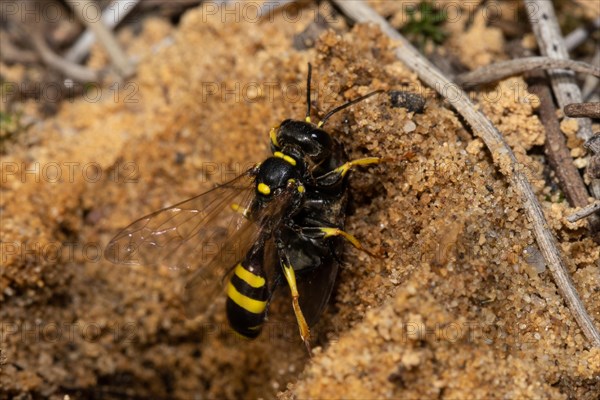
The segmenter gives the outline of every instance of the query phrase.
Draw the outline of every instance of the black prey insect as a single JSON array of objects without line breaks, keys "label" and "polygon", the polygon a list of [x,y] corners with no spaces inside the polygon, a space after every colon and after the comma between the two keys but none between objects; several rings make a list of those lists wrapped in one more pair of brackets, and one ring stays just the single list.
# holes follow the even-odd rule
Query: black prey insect
[{"label": "black prey insect", "polygon": [[333,114],[382,91],[375,91],[334,108],[317,124],[311,122],[310,84],[312,68],[309,63],[307,83],[307,113],[304,121],[287,119],[270,131],[271,156],[231,181],[190,199],[140,218],[117,234],[106,247],[105,257],[115,263],[151,265],[165,265],[171,268],[193,269],[185,288],[184,301],[188,317],[204,313],[225,284],[227,288],[226,313],[232,329],[246,338],[257,338],[265,320],[269,303],[276,287],[285,282],[290,288],[293,309],[302,339],[309,349],[310,327],[316,323],[328,301],[336,278],[344,240],[367,253],[356,238],[343,230],[348,196],[347,174],[353,167],[377,164],[382,159],[372,157],[349,161],[340,144],[322,128]]}]

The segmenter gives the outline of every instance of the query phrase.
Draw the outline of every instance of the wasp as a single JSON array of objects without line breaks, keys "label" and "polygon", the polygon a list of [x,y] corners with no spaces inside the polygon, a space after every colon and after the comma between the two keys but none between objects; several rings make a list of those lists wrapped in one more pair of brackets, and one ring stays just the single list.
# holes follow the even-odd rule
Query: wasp
[{"label": "wasp", "polygon": [[382,160],[376,156],[349,161],[340,143],[323,129],[327,120],[337,112],[384,91],[378,90],[341,105],[330,111],[316,124],[311,121],[311,96],[310,92],[312,68],[309,62],[306,94],[307,108],[305,120],[286,119],[270,131],[271,156],[230,181],[192,198],[142,217],[125,228],[110,241],[105,251],[105,257],[114,263],[153,265],[165,265],[171,268],[192,270],[185,286],[183,303],[189,318],[205,312],[216,296],[226,287],[226,314],[232,329],[241,336],[252,339],[258,336],[265,321],[270,301],[276,288],[285,283],[289,288],[300,335],[310,353],[310,330],[324,310],[332,291],[341,257],[344,241],[372,255],[355,237],[344,231],[348,193],[347,175],[354,167],[379,164]]}]

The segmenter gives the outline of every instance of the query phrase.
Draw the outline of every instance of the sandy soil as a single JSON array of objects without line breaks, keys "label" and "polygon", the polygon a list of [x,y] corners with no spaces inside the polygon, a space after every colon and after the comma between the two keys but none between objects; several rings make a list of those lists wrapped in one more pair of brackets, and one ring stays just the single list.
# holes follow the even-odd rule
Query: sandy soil
[{"label": "sandy soil", "polygon": [[[30,101],[22,109],[38,121],[11,145],[2,160],[2,273],[0,277],[1,324],[0,397],[103,398],[139,397],[170,398],[508,398],[597,399],[600,392],[600,349],[591,349],[559,296],[538,249],[517,195],[492,163],[489,154],[447,104],[392,56],[393,45],[374,27],[357,26],[350,30],[338,16],[314,44],[297,36],[315,21],[316,8],[304,8],[300,14],[278,14],[260,23],[244,17],[238,23],[205,7],[188,11],[176,28],[156,18],[144,21],[141,32],[121,31],[120,40],[139,60],[137,76],[116,90],[102,88],[75,102],[63,104],[55,117],[42,119]],[[327,127],[352,157],[385,156],[389,162],[352,173],[352,201],[346,227],[368,247],[385,252],[386,258],[374,259],[349,247],[330,306],[314,331],[314,357],[310,360],[299,338],[287,296],[280,292],[262,336],[254,342],[241,341],[229,331],[223,312],[224,296],[215,300],[215,312],[187,321],[181,307],[182,276],[170,270],[112,265],[99,252],[116,232],[135,218],[208,189],[268,155],[268,130],[286,117],[303,118],[305,80],[308,61],[313,63],[316,112],[320,117],[335,105],[375,89],[411,90],[427,99],[424,113],[415,113],[391,105],[387,96],[374,97],[333,117]],[[537,102],[521,78],[512,78],[472,95],[510,142],[530,177],[551,226],[558,238],[572,278],[591,316],[600,322],[600,248],[589,239],[583,223],[568,224],[563,217],[572,211],[559,193],[537,148],[544,140],[544,130],[534,113]],[[501,58],[503,38],[476,20],[463,44],[451,37],[449,47],[471,68]],[[108,61],[98,46],[88,64],[99,67]],[[487,33],[493,39],[475,49],[472,44]]]}]

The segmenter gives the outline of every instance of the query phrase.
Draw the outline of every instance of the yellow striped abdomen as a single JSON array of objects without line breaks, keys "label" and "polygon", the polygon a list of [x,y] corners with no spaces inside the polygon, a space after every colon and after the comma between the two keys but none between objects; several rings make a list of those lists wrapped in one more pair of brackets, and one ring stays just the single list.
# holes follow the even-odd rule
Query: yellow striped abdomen
[{"label": "yellow striped abdomen", "polygon": [[236,266],[228,284],[226,309],[229,322],[231,326],[236,332],[245,337],[253,339],[259,335],[265,318],[268,295],[268,289],[264,275],[255,258],[254,263],[245,261]]}]

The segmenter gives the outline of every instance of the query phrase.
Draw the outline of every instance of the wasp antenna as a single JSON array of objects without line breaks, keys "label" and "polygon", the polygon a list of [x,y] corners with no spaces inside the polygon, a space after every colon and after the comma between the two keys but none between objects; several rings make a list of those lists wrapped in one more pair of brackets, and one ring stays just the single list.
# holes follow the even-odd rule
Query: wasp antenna
[{"label": "wasp antenna", "polygon": [[374,91],[358,98],[350,101],[335,108],[326,114],[324,118],[319,122],[318,127],[322,127],[331,116],[340,111],[348,107],[366,99],[376,94],[383,93],[385,90],[380,89],[375,91]]},{"label": "wasp antenna", "polygon": [[312,66],[310,62],[308,64],[307,89],[307,106],[306,119],[305,117],[306,122],[311,122],[310,114],[311,104],[311,84]]}]

